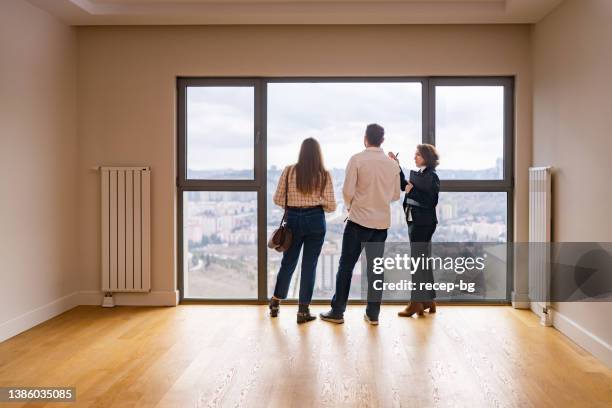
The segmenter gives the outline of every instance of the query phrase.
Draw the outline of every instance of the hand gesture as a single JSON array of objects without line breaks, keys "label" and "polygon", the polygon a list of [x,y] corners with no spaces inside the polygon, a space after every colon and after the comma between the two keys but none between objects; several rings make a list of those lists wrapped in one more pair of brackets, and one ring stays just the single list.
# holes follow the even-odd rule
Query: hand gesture
[{"label": "hand gesture", "polygon": [[388,152],[388,157],[393,160],[399,163],[399,161],[397,157],[397,155],[392,152]]},{"label": "hand gesture", "polygon": [[410,182],[408,182],[407,186],[406,184],[405,192],[408,193],[412,190],[413,186],[414,185]]}]

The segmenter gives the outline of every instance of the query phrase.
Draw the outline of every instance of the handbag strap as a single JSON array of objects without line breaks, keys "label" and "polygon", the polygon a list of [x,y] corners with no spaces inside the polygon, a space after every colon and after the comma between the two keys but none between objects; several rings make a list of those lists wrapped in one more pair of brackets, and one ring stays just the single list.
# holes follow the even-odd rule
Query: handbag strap
[{"label": "handbag strap", "polygon": [[288,186],[289,178],[292,168],[291,166],[287,172],[285,180],[285,200],[284,213],[280,223],[280,227],[284,226],[283,225],[286,221],[288,210],[287,205],[288,207]]},{"label": "handbag strap", "polygon": [[288,184],[289,178],[292,168],[290,167],[287,173],[285,180],[285,210],[287,209],[288,203]]}]

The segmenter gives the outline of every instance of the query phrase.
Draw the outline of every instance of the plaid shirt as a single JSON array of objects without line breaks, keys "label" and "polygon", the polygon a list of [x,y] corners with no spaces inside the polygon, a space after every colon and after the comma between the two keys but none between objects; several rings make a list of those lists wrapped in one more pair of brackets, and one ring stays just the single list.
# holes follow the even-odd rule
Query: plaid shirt
[{"label": "plaid shirt", "polygon": [[[320,188],[317,188],[314,193],[308,195],[304,194],[297,190],[296,181],[296,171],[291,171],[288,184],[288,207],[308,207],[323,206],[324,212],[333,212],[336,208],[336,204],[331,174],[327,171],[326,183],[322,193]],[[286,178],[289,170],[292,170],[294,166],[286,166],[281,175],[273,199],[275,204],[283,208],[285,205],[285,192]]]}]

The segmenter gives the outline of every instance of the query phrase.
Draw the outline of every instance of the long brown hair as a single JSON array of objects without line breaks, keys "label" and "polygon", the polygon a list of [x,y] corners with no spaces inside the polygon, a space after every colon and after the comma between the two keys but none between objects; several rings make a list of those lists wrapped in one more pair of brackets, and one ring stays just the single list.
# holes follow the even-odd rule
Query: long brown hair
[{"label": "long brown hair", "polygon": [[298,162],[295,166],[296,176],[296,184],[297,190],[304,194],[312,194],[319,190],[323,190],[324,186],[327,181],[327,172],[324,166],[322,154],[320,146],[317,140],[313,138],[306,138],[302,143],[299,154]]}]

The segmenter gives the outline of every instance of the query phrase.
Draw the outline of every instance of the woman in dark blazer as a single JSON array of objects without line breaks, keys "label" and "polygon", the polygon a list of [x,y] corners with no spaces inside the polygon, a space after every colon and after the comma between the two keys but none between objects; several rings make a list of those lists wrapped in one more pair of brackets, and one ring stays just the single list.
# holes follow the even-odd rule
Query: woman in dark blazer
[{"label": "woman in dark blazer", "polygon": [[[403,203],[411,246],[411,257],[418,257],[422,255],[427,259],[431,253],[431,240],[438,222],[436,212],[440,187],[440,181],[435,169],[439,163],[439,155],[435,147],[429,144],[418,144],[414,159],[415,165],[421,169],[413,177],[414,184],[406,178],[400,166],[400,188],[406,192]],[[436,294],[434,290],[419,289],[422,283],[433,282],[433,271],[429,268],[419,268],[411,277],[417,288],[412,293],[411,302],[404,310],[398,313],[401,317],[409,317],[416,313],[423,316],[425,309],[434,314],[436,310],[435,298]],[[388,153],[391,158],[399,162],[397,158],[393,153]]]}]

